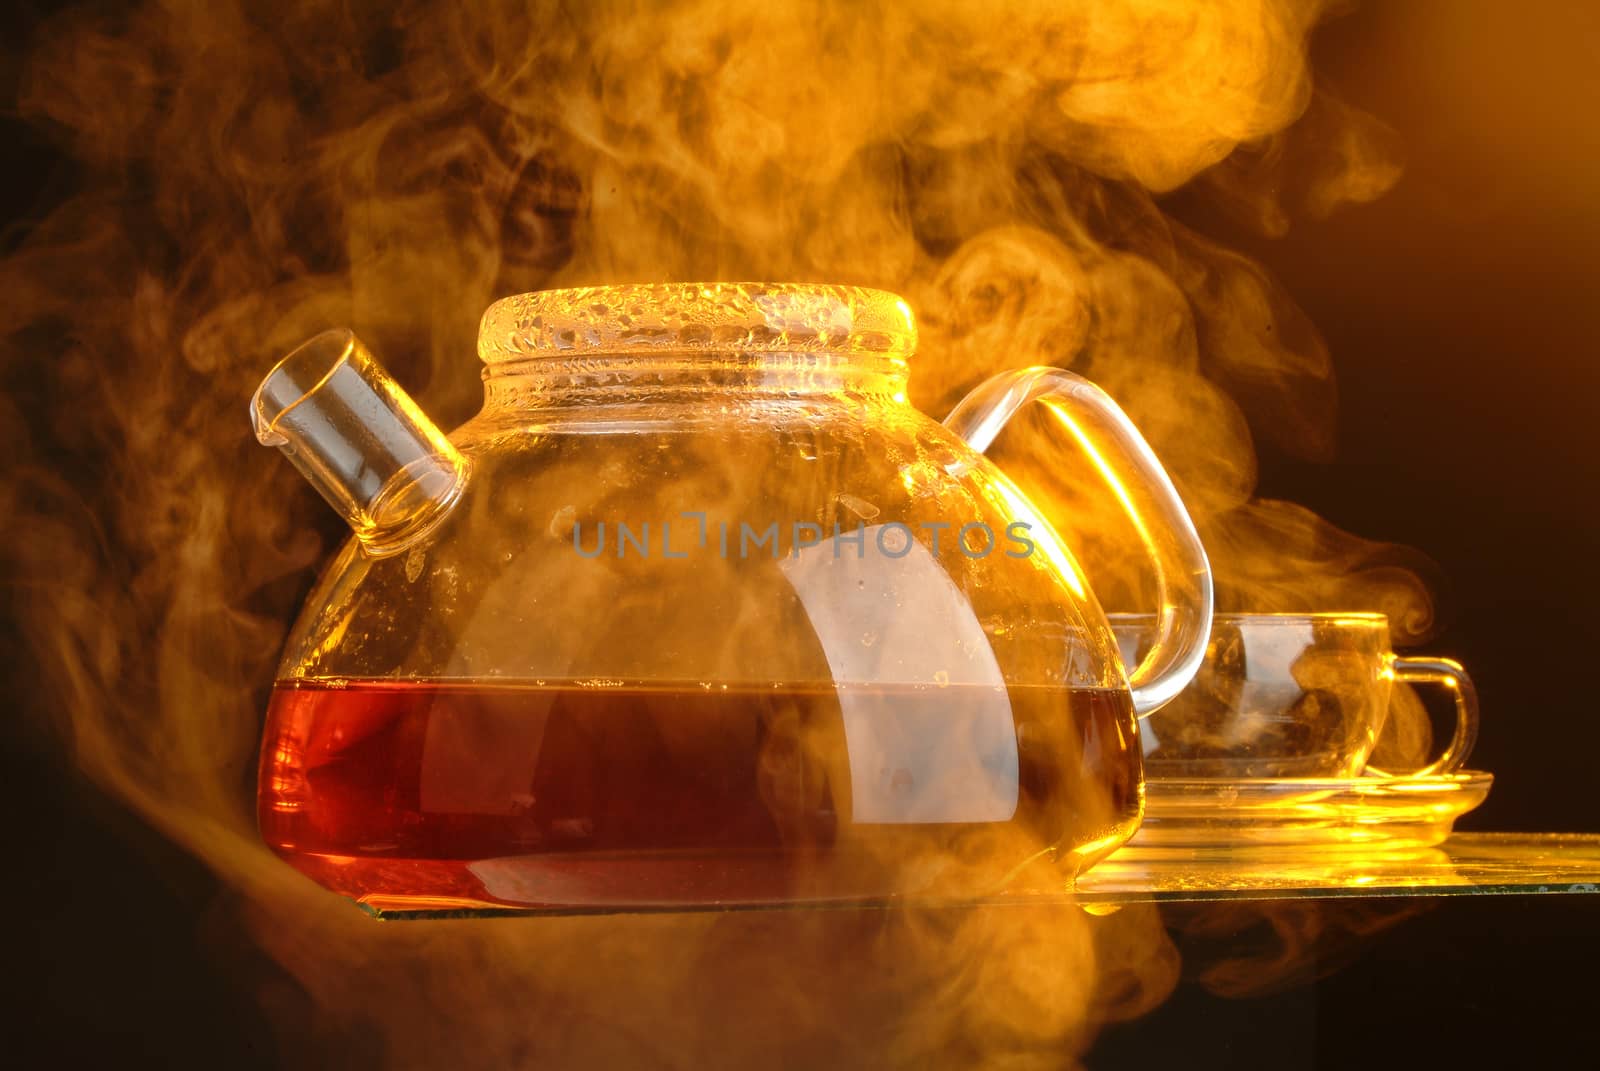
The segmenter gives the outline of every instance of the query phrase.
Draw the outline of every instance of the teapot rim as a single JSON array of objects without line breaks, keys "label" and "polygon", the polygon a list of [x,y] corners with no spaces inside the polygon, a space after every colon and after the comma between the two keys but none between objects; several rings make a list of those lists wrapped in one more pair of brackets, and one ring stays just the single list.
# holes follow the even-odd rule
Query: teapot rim
[{"label": "teapot rim", "polygon": [[501,365],[548,358],[570,358],[591,354],[655,356],[730,353],[816,354],[903,366],[917,346],[917,327],[909,304],[896,293],[867,287],[821,283],[723,282],[656,282],[560,288],[512,295],[493,302],[481,319],[477,350],[488,372]]}]

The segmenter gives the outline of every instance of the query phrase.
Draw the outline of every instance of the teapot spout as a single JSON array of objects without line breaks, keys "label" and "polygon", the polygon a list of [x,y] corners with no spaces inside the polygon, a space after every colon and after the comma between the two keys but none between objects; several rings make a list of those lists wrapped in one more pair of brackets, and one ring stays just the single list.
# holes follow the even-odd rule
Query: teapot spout
[{"label": "teapot spout", "polygon": [[399,553],[425,538],[459,502],[469,474],[466,460],[348,329],[336,329],[318,334],[284,357],[264,379],[251,401],[251,419],[257,438],[264,445],[279,447],[313,486],[347,521],[368,553],[378,558]]}]

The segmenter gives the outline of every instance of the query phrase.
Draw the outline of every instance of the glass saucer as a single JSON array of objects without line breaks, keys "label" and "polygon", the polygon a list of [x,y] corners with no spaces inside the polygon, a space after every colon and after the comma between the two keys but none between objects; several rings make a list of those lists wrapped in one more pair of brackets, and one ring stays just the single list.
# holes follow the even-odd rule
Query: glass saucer
[{"label": "glass saucer", "polygon": [[1118,854],[1152,860],[1191,858],[1196,851],[1277,856],[1292,848],[1295,854],[1399,852],[1420,851],[1437,846],[1448,837],[1456,819],[1483,803],[1494,779],[1486,772],[1463,771],[1451,774],[1416,777],[1370,777],[1322,779],[1153,779],[1146,783],[1146,811],[1140,830]]}]

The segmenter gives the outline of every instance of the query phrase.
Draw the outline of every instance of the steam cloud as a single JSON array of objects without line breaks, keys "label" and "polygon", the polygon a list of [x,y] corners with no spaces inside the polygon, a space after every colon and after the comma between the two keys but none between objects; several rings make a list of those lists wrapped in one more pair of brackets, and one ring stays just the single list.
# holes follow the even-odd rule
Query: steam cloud
[{"label": "steam cloud", "polygon": [[[60,729],[86,773],[218,872],[258,940],[312,998],[284,1035],[376,1037],[374,1058],[394,1066],[1063,1065],[1086,1049],[1099,1023],[1147,1011],[1177,982],[1177,952],[1148,908],[1092,919],[1074,907],[946,914],[795,914],[376,926],[277,862],[256,839],[249,786],[266,692],[286,626],[337,529],[289,468],[250,439],[245,402],[275,356],[330,323],[352,325],[446,427],[477,408],[474,325],[488,302],[509,293],[590,282],[755,278],[866,284],[905,294],[924,325],[913,399],[936,415],[999,368],[1050,362],[1094,377],[1127,407],[1170,468],[1203,528],[1226,609],[1385,609],[1401,638],[1428,627],[1427,593],[1386,549],[1345,535],[1292,504],[1254,500],[1254,441],[1306,458],[1330,453],[1334,396],[1329,357],[1314,329],[1261,267],[1168,219],[1155,196],[1192,181],[1239,221],[1279,234],[1291,218],[1377,197],[1398,174],[1384,129],[1312,88],[1304,47],[1323,5],[1270,0],[887,4],[295,4],[173,0],[110,16],[93,6],[58,17],[30,43],[15,107],[71,156],[76,179],[0,264],[4,442],[16,463],[5,486],[12,592],[43,678],[38,713]],[[1141,609],[1141,574],[1087,480],[1042,428],[1007,443],[1003,463],[1061,519],[1108,608]]]}]

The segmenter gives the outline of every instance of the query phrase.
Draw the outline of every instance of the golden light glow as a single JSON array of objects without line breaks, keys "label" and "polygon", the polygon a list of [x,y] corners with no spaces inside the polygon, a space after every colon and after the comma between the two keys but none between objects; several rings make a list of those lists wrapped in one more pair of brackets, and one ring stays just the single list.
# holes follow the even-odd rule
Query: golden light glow
[{"label": "golden light glow", "polygon": [[1038,516],[1032,503],[1007,479],[1002,476],[992,481],[993,490],[1006,502],[1009,517],[1031,524],[1029,536],[1055,573],[1079,599],[1087,598],[1088,589],[1076,563],[1050,525]]},{"label": "golden light glow", "polygon": [[1092,463],[1123,508],[1124,513],[1135,527],[1142,541],[1147,545],[1151,543],[1152,537],[1146,521],[1137,507],[1135,500],[1123,483],[1118,472],[1097,448],[1092,438],[1064,408],[1046,399],[1043,403],[1052,416],[1065,428]]}]

